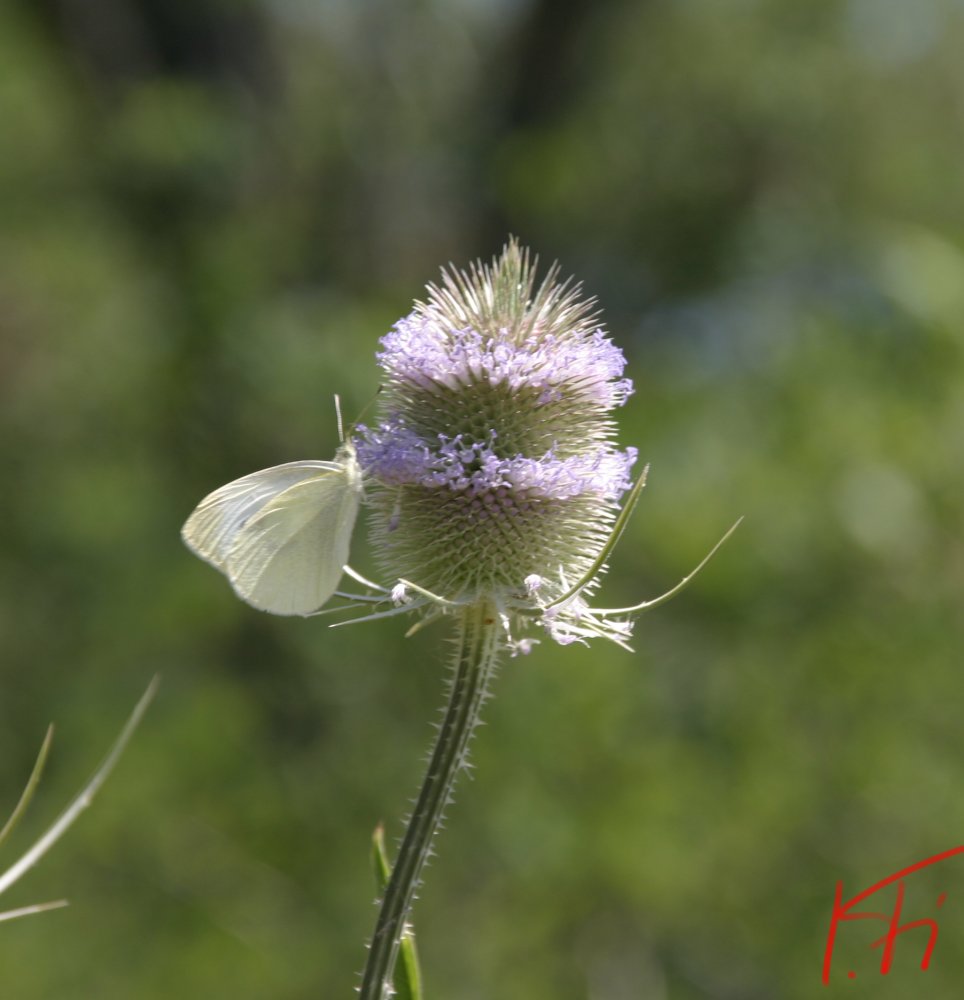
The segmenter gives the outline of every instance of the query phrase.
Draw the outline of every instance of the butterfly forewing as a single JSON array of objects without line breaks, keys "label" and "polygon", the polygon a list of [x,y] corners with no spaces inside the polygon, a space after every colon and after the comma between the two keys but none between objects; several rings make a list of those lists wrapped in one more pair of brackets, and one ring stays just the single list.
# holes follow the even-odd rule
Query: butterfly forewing
[{"label": "butterfly forewing", "polygon": [[225,571],[238,595],[257,608],[280,615],[309,614],[319,609],[334,593],[348,557],[351,537],[361,496],[361,475],[352,448],[345,446],[335,467],[292,486],[266,504],[239,532],[227,555]]},{"label": "butterfly forewing", "polygon": [[205,497],[188,519],[182,530],[182,539],[195,553],[222,571],[226,571],[225,561],[238,533],[250,519],[274,498],[296,484],[327,471],[337,471],[342,467],[334,462],[316,461],[302,461],[289,463],[256,472],[233,481]]}]

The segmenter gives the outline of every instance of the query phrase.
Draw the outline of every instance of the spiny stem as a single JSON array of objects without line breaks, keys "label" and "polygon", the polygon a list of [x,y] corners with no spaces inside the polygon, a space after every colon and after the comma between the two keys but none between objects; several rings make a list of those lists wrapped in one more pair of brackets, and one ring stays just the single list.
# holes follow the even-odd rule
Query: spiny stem
[{"label": "spiny stem", "polygon": [[495,609],[485,602],[467,607],[461,612],[451,688],[446,709],[423,783],[383,897],[360,989],[360,1000],[384,1000],[391,995],[391,982],[401,934],[435,833],[439,826],[459,772],[465,764],[467,747],[478,720],[488,683],[494,671],[500,640],[500,632]]}]

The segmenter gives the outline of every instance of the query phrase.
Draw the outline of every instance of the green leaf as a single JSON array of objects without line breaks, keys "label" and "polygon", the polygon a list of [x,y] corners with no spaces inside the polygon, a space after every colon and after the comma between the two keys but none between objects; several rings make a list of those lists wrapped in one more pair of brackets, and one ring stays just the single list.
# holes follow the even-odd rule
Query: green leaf
[{"label": "green leaf", "polygon": [[13,831],[24,814],[32,799],[41,778],[52,741],[53,733],[53,725],[48,728],[33,768],[23,792],[10,817],[0,831],[0,847]]}]

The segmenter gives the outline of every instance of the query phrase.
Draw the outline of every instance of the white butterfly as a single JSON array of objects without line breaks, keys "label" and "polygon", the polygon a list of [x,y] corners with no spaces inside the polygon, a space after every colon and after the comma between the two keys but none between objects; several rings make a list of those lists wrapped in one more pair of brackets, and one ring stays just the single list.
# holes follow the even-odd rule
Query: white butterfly
[{"label": "white butterfly", "polygon": [[231,482],[204,498],[182,527],[182,538],[191,550],[226,575],[237,595],[255,608],[280,615],[308,615],[322,607],[334,593],[348,559],[350,542],[362,494],[362,474],[352,443],[343,444],[333,462],[311,461],[293,462],[259,471]]}]

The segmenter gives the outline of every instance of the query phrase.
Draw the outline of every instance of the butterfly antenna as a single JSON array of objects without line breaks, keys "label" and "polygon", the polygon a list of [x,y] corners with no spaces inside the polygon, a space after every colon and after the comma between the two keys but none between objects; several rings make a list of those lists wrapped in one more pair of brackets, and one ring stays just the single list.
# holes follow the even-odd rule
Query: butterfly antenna
[{"label": "butterfly antenna", "polygon": [[[377,398],[378,392],[381,392],[381,385],[376,393],[365,405],[350,424],[350,430],[353,431],[357,425],[359,421],[365,414],[376,400]],[[341,415],[339,409],[339,429],[341,433]],[[336,395],[336,407],[338,404],[338,398]]]},{"label": "butterfly antenna", "polygon": [[340,442],[344,443],[345,440],[342,416],[340,405],[340,397],[335,393],[334,399],[339,437]]}]

